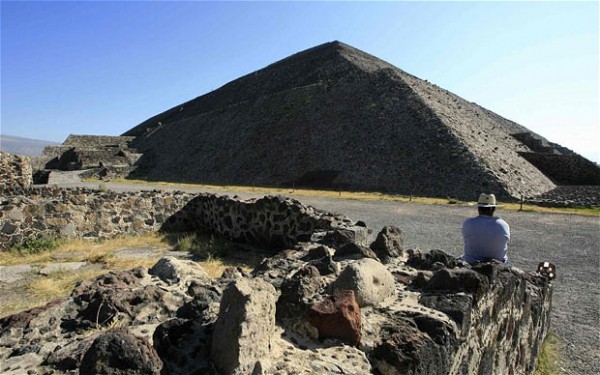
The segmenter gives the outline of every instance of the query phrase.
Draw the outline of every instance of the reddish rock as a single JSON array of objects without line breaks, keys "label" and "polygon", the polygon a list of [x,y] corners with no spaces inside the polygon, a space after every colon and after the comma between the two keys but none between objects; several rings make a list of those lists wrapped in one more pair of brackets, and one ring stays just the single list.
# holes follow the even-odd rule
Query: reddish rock
[{"label": "reddish rock", "polygon": [[334,296],[312,306],[309,310],[307,320],[311,324],[317,329],[321,338],[337,338],[351,345],[358,345],[361,338],[361,310],[355,298],[354,291],[350,290],[339,290]]}]

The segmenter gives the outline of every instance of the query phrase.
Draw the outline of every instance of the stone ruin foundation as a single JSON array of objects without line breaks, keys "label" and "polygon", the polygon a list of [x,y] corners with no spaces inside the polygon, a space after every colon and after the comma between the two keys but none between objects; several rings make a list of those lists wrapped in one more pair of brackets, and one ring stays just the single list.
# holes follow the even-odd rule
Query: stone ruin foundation
[{"label": "stone ruin foundation", "polygon": [[[127,271],[116,271],[79,283],[68,298],[0,319],[0,372],[8,374],[39,373],[102,374],[370,374],[533,374],[539,351],[548,329],[553,286],[542,276],[492,262],[471,266],[460,263],[440,250],[403,249],[401,230],[385,226],[369,244],[369,230],[363,223],[318,210],[291,199],[270,196],[253,201],[204,194],[167,200],[169,193],[138,193],[134,195],[63,189],[59,194],[66,211],[92,202],[107,212],[135,207],[142,197],[154,211],[152,224],[138,230],[159,229],[166,231],[209,231],[227,238],[268,249],[273,253],[250,272],[231,267],[219,278],[210,279],[197,263],[166,257],[149,269],[141,267]],[[79,236],[78,226],[104,222],[101,214],[96,221],[85,214],[70,217]],[[173,212],[162,220],[155,219],[166,204]],[[127,233],[136,233],[136,220],[132,220]],[[3,212],[0,221],[10,216],[14,208]],[[19,205],[26,218],[31,210]],[[86,216],[86,224],[76,222]]]}]

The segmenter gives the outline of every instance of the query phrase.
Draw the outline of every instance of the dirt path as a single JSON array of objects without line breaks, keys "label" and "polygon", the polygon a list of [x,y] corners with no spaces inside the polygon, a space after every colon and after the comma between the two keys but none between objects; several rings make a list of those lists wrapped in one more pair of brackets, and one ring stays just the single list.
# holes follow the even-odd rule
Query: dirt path
[{"label": "dirt path", "polygon": [[[558,276],[554,283],[553,306],[551,329],[562,340],[564,360],[561,365],[564,374],[600,374],[600,252],[600,218],[569,215],[503,211],[498,212],[511,226],[512,237],[509,254],[512,264],[525,270],[533,271],[540,261],[549,260],[557,265]],[[395,225],[403,231],[406,247],[418,247],[426,249],[437,248],[458,256],[462,253],[461,224],[464,219],[475,214],[475,208],[446,205],[426,205],[396,202],[298,197],[287,194],[315,207],[344,214],[355,220],[363,220],[376,233],[385,225]],[[105,183],[106,188],[120,191],[149,189],[176,190],[172,187]],[[220,190],[212,192],[220,194],[238,195],[245,198],[261,195],[251,192],[229,192]],[[98,183],[81,183],[68,186],[77,186],[98,187]],[[179,190],[200,192],[196,189],[184,188]]]}]

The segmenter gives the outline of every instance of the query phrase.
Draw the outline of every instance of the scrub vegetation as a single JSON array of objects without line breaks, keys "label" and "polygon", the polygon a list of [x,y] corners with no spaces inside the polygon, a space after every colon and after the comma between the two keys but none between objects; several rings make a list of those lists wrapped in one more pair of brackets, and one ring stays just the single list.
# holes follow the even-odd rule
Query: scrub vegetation
[{"label": "scrub vegetation", "polygon": [[560,373],[559,364],[562,358],[559,350],[560,344],[560,340],[554,333],[550,332],[546,337],[542,345],[541,351],[538,360],[538,366],[534,375],[556,375]]},{"label": "scrub vegetation", "polygon": [[[30,265],[32,270],[22,280],[5,284],[2,288],[3,297],[0,301],[0,317],[45,304],[57,298],[68,296],[77,283],[83,280],[95,277],[111,270],[123,270],[141,266],[151,268],[161,256],[168,255],[170,251],[176,251],[178,256],[184,256],[181,252],[189,253],[189,258],[196,260],[210,277],[219,277],[227,267],[234,266],[248,271],[258,264],[264,255],[252,249],[245,249],[242,255],[237,254],[236,245],[210,235],[190,233],[174,234],[147,233],[133,237],[128,237],[106,240],[86,240],[82,239],[60,240],[49,238],[42,238],[25,242],[3,252],[0,258],[0,266]],[[85,266],[77,270],[59,269],[44,275],[39,272],[45,266],[59,262],[86,262]],[[148,256],[140,257],[132,257],[120,255],[121,250],[148,250]]]}]

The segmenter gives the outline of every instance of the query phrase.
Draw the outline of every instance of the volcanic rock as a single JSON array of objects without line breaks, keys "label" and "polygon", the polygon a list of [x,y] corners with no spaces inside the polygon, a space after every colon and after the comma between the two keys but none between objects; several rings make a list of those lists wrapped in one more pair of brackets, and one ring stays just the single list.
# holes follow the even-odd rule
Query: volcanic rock
[{"label": "volcanic rock", "polygon": [[378,234],[375,241],[369,246],[382,262],[387,263],[390,258],[398,257],[403,254],[403,241],[400,229],[394,226],[385,226]]},{"label": "volcanic rock", "polygon": [[96,338],[83,357],[80,368],[80,373],[88,374],[92,375],[96,374],[135,375],[140,374],[159,375],[163,366],[161,360],[154,349],[149,344],[146,340],[132,335],[126,328],[118,328],[106,332],[100,335]]},{"label": "volcanic rock", "polygon": [[350,345],[358,345],[361,337],[361,311],[354,296],[354,291],[350,290],[339,290],[334,296],[316,304],[311,307],[306,320],[318,330],[319,338],[337,338]]},{"label": "volcanic rock", "polygon": [[271,342],[275,326],[275,290],[272,285],[260,279],[242,279],[231,282],[223,294],[218,318],[215,324],[214,331],[219,333],[213,336],[211,351],[211,358],[215,366],[223,374],[250,374],[266,367],[271,349]]},{"label": "volcanic rock", "polygon": [[395,281],[394,277],[386,267],[379,262],[369,258],[365,258],[354,262],[346,267],[332,285],[333,290],[353,290],[355,294],[356,300],[361,307],[368,306],[375,306],[387,298],[393,295],[395,288]]}]

